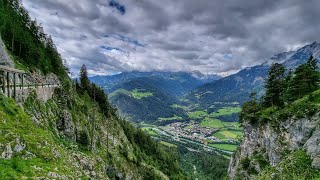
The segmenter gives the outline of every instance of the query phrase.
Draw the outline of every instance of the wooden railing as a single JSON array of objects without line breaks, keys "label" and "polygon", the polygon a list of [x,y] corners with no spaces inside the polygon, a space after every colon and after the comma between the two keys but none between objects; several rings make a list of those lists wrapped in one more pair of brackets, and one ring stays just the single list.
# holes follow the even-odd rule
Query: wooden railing
[{"label": "wooden railing", "polygon": [[[0,66],[0,92],[1,92],[9,97],[11,97],[16,98],[17,94],[17,89],[27,89],[36,88],[43,87],[41,88],[50,87],[57,87],[61,86],[59,84],[49,83],[25,83],[25,79],[27,75],[24,71],[5,66],[1,65]],[[12,89],[13,91],[11,96],[11,93]]]},{"label": "wooden railing", "polygon": [[[35,84],[18,84],[12,85],[13,84],[6,85],[4,84],[0,84],[0,87],[2,87],[0,91],[1,92],[9,97],[11,97],[13,95],[14,99],[16,96],[17,90],[33,89],[38,88],[44,88],[57,87],[61,86],[59,84],[49,83],[39,83]],[[13,89],[12,95],[10,91],[12,91]]]}]

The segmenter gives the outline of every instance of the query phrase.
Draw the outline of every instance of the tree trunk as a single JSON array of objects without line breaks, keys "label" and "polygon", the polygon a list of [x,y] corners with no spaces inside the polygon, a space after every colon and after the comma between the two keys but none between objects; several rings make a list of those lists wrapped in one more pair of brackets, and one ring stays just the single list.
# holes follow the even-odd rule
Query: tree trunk
[{"label": "tree trunk", "polygon": [[11,48],[13,54],[14,51],[14,39],[15,37],[13,33],[12,42],[12,47]]},{"label": "tree trunk", "polygon": [[[115,132],[115,128],[113,128],[113,147],[115,147],[114,142],[114,138],[115,134],[114,130]],[[114,123],[113,124],[114,126]]]},{"label": "tree trunk", "polygon": [[22,49],[21,45],[21,41],[20,43],[19,54],[19,58],[21,55],[21,47]]}]

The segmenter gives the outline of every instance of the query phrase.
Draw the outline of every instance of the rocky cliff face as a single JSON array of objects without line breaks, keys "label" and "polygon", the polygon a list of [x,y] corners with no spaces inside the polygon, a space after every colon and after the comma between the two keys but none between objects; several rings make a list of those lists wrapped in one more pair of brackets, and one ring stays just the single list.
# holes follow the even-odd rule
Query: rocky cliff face
[{"label": "rocky cliff face", "polygon": [[305,150],[307,154],[311,157],[312,163],[312,167],[319,169],[320,167],[320,120],[319,113],[317,113],[311,117],[299,118],[290,118],[281,122],[277,125],[271,125],[271,123],[267,123],[263,125],[254,126],[249,124],[244,124],[244,139],[239,148],[232,158],[229,167],[228,172],[231,179],[238,179],[235,177],[241,177],[244,179],[251,179],[261,172],[265,165],[276,166],[287,155],[297,150]]},{"label": "rocky cliff face", "polygon": [[0,65],[2,65],[10,67],[14,67],[14,65],[9,56],[6,50],[6,48],[4,42],[3,43],[1,36],[0,38]]}]

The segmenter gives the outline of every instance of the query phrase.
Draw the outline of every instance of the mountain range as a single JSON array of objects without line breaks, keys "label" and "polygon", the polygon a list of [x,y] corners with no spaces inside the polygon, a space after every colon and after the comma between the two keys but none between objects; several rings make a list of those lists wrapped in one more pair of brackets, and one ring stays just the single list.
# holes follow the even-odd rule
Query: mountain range
[{"label": "mountain range", "polygon": [[221,78],[221,76],[213,74],[211,75],[205,75],[198,71],[188,72],[144,72],[133,71],[129,72],[123,72],[119,74],[108,76],[94,76],[90,78],[91,81],[98,84],[104,88],[108,94],[115,90],[115,87],[119,87],[122,84],[132,80],[136,78],[145,79],[148,83],[153,85],[175,96],[180,96],[189,91],[203,84],[217,80]]},{"label": "mountain range", "polygon": [[266,60],[263,64],[251,67],[246,68],[242,70],[237,73],[203,85],[193,90],[185,96],[190,101],[194,103],[201,104],[202,107],[207,107],[211,105],[216,101],[229,102],[239,102],[240,104],[248,100],[251,92],[256,92],[260,98],[264,93],[264,86],[263,88],[264,81],[267,75],[268,70],[273,63],[282,63],[288,70],[296,68],[297,66],[306,62],[309,58],[313,54],[319,63],[319,57],[320,44],[316,42],[303,47],[295,51],[286,52],[278,54]]},{"label": "mountain range", "polygon": [[[311,55],[314,55],[317,60],[319,60],[320,43],[315,42],[304,46],[296,51],[285,52],[275,55],[270,58],[266,59],[264,63],[256,66],[246,68],[236,73],[226,77],[222,77],[215,75],[207,76],[199,72],[139,72],[135,71],[131,72],[124,72],[119,74],[108,76],[97,76],[89,78],[91,81],[102,86],[109,95],[110,101],[119,108],[120,112],[135,121],[154,121],[160,118],[169,118],[175,116],[184,117],[184,113],[178,110],[171,105],[178,104],[182,104],[186,106],[190,106],[196,104],[198,108],[207,109],[216,102],[225,102],[229,103],[236,102],[241,104],[248,100],[251,92],[257,92],[259,97],[263,96],[264,90],[263,86],[268,70],[273,63],[281,63],[288,69],[293,69],[299,65],[306,62]],[[141,97],[136,97],[139,92]]]}]

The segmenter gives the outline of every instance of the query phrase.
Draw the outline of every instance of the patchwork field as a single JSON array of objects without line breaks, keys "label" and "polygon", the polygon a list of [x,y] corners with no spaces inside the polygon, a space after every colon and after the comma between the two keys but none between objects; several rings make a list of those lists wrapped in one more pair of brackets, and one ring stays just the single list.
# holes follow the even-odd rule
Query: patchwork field
[{"label": "patchwork field", "polygon": [[178,147],[174,144],[163,141],[160,141],[160,143],[166,146],[171,147]]},{"label": "patchwork field", "polygon": [[224,129],[220,130],[214,133],[213,136],[219,138],[220,140],[229,139],[236,139],[240,136],[241,138],[242,134],[243,136],[242,131],[232,130],[222,130]]},{"label": "patchwork field", "polygon": [[239,123],[237,122],[222,122],[226,128],[227,127],[236,128],[236,129],[239,128]]},{"label": "patchwork field", "polygon": [[159,121],[164,121],[177,120],[181,120],[184,118],[174,115],[173,117],[165,118],[158,118]]},{"label": "patchwork field", "polygon": [[206,117],[200,124],[200,126],[206,127],[217,128],[223,128],[224,126],[224,125],[221,120],[217,119],[214,119]]},{"label": "patchwork field", "polygon": [[242,136],[243,135],[243,131],[241,130],[230,130],[228,131],[238,136]]},{"label": "patchwork field", "polygon": [[236,139],[238,135],[234,133],[232,132],[234,131],[222,130],[224,131],[220,131],[218,132],[228,138]]},{"label": "patchwork field", "polygon": [[188,114],[189,118],[194,119],[201,119],[209,116],[207,112],[203,110],[204,111],[199,111],[189,112]]},{"label": "patchwork field", "polygon": [[215,117],[223,116],[224,115],[229,115],[234,113],[238,113],[242,110],[241,109],[240,107],[224,107],[215,112],[210,114],[210,116]]},{"label": "patchwork field", "polygon": [[131,92],[124,89],[117,89],[117,90],[109,94],[108,96],[111,97],[115,96],[117,94],[123,94],[130,95],[131,93]]},{"label": "patchwork field", "polygon": [[[233,120],[236,121],[237,115],[242,109],[234,103],[225,104],[219,101],[217,104],[211,106],[212,110],[203,110],[196,108],[196,111],[189,111],[188,107],[175,104],[172,105],[173,108],[178,108],[186,110],[188,117],[187,121],[183,118],[175,115],[175,116],[167,118],[159,118],[158,121],[163,121],[180,120],[175,122],[176,124],[169,123],[165,126],[159,126],[153,125],[147,126],[143,126],[144,130],[151,135],[156,136],[160,143],[166,146],[171,147],[179,144],[179,140],[175,142],[176,138],[183,138],[187,139],[189,143],[198,144],[202,144],[205,146],[210,147],[217,150],[221,150],[225,155],[229,157],[231,152],[235,151],[242,136],[242,128],[240,127],[238,122],[232,122]],[[207,131],[212,131],[212,134],[202,135],[202,139],[194,135],[200,132],[205,132]],[[213,113],[207,113],[211,111]],[[227,120],[223,119],[227,117]]]},{"label": "patchwork field", "polygon": [[132,91],[131,92],[132,96],[137,99],[141,99],[147,97],[153,96],[153,93],[149,92],[142,92],[141,90],[135,89]]},{"label": "patchwork field", "polygon": [[223,150],[227,151],[231,151],[231,152],[236,150],[238,146],[237,145],[229,144],[209,144],[209,146]]},{"label": "patchwork field", "polygon": [[157,135],[158,133],[154,128],[148,127],[142,127],[144,128],[140,128],[149,134],[152,135]]},{"label": "patchwork field", "polygon": [[131,91],[130,91],[123,89],[119,89],[115,91],[110,94],[109,93],[109,97],[112,97],[116,95],[117,94],[124,94],[134,97],[136,99],[141,99],[147,97],[153,96],[153,93],[149,92],[143,92],[143,90],[135,89]]}]

